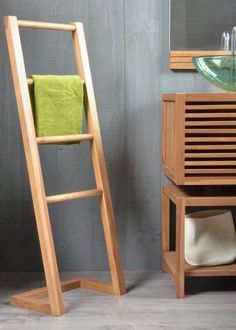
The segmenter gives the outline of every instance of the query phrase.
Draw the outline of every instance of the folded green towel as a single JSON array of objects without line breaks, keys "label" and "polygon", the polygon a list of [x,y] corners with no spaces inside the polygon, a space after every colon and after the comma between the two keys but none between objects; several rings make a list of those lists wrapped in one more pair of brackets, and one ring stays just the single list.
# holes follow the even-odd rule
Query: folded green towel
[{"label": "folded green towel", "polygon": [[60,76],[54,75],[33,75],[32,77],[34,84],[30,88],[30,96],[33,110],[36,133],[38,137],[65,135],[74,135],[82,133],[83,93],[83,81],[79,76],[71,75]]}]

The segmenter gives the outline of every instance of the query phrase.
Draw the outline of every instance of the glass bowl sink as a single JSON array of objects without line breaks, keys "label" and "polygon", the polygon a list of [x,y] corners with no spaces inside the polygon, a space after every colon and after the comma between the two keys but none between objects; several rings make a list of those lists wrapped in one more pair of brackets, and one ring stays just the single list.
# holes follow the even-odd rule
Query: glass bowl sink
[{"label": "glass bowl sink", "polygon": [[220,55],[218,56],[194,57],[193,62],[198,72],[206,79],[210,82],[218,87],[231,92],[236,92],[236,56],[230,55]]}]

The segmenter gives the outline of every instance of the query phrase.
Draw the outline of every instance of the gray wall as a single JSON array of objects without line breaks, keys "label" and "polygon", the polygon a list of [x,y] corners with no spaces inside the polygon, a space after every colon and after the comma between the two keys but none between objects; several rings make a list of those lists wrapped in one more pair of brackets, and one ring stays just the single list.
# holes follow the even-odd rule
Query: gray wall
[{"label": "gray wall", "polygon": [[[161,93],[166,92],[208,91],[213,89],[195,73],[173,73],[168,68],[168,0],[163,0],[0,0],[0,15],[16,15],[22,19],[62,22],[80,21],[84,23],[100,119],[106,157],[123,261],[125,269],[159,269],[160,249],[160,187],[161,183],[160,160],[160,123]],[[42,269],[25,161],[23,151],[16,106],[3,27],[0,27],[0,150],[1,154],[0,169],[0,271],[37,271]],[[70,202],[50,207],[53,228],[60,270],[96,270],[108,268],[100,217],[97,201],[92,199],[75,202]],[[87,142],[77,146],[49,146],[40,148],[47,193],[53,194],[95,187]],[[28,74],[37,73],[46,73],[59,74],[76,72],[69,33],[22,30],[22,41]]]}]

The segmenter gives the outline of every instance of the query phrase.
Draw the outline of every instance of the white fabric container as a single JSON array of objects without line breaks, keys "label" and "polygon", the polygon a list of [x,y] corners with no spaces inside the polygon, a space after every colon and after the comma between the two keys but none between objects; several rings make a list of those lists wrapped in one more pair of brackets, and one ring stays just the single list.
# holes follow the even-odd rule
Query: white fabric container
[{"label": "white fabric container", "polygon": [[236,258],[236,235],[231,211],[227,210],[209,210],[205,211],[195,212],[185,216],[185,259],[190,265],[197,266],[211,266],[232,263]]}]

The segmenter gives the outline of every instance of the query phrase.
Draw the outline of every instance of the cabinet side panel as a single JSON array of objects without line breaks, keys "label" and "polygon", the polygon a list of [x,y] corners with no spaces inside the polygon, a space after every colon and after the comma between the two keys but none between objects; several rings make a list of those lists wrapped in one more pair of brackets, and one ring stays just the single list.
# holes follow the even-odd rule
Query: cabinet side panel
[{"label": "cabinet side panel", "polygon": [[179,93],[180,94],[176,94],[175,109],[174,107],[175,112],[174,113],[174,129],[175,127],[174,136],[174,141],[175,145],[174,149],[175,153],[174,159],[175,157],[175,164],[174,162],[175,170],[175,183],[181,185],[185,184],[184,171],[184,165],[185,167],[184,158],[185,134],[185,94]]},{"label": "cabinet side panel", "polygon": [[175,175],[175,149],[174,151],[175,145],[174,141],[175,123],[174,118],[175,118],[174,114],[175,108],[175,102],[165,101],[163,102],[162,111],[162,169],[165,174],[166,175],[171,179],[174,181]]}]

